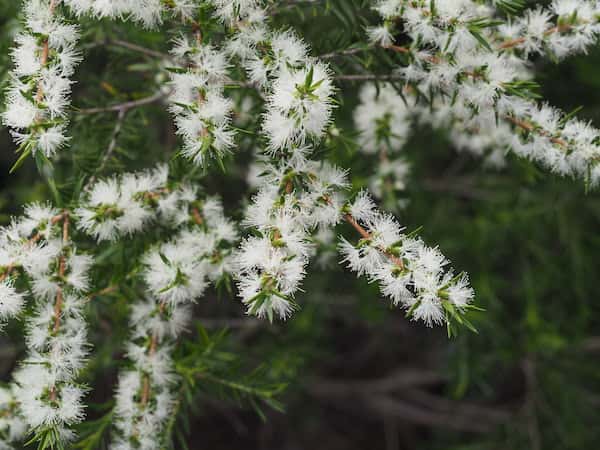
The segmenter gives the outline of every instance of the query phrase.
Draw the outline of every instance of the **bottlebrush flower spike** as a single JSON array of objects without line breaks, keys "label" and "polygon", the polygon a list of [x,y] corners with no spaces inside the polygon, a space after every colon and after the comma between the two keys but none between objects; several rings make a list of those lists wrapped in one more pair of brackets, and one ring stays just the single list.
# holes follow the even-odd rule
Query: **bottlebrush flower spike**
[{"label": "bottlebrush flower spike", "polygon": [[67,113],[72,82],[70,78],[81,57],[75,47],[77,42],[79,33],[77,27],[66,23],[58,14],[58,0],[27,0],[24,7],[25,19],[24,30],[16,38],[16,46],[12,51],[14,68],[10,75],[10,83],[6,93],[7,101],[6,111],[2,115],[2,122],[12,129],[11,134],[18,145],[21,155],[13,169],[20,165],[27,156],[40,153],[47,158],[51,157],[69,141],[65,131],[68,123]]}]

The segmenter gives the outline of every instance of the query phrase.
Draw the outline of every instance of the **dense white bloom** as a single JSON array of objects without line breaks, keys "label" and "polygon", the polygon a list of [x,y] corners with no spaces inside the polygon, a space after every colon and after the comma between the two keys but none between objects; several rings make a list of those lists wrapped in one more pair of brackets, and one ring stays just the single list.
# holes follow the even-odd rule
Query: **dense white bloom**
[{"label": "dense white bloom", "polygon": [[247,30],[241,29],[239,38],[244,45],[236,54],[242,57],[251,82],[263,88],[267,88],[271,79],[278,77],[282,70],[295,70],[304,68],[311,63],[308,57],[308,47],[296,34],[290,31],[270,32],[258,25]]},{"label": "dense white bloom", "polygon": [[81,401],[85,390],[72,383],[83,366],[87,352],[86,329],[81,310],[83,299],[73,295],[65,294],[62,301],[60,319],[56,317],[52,303],[39,303],[36,312],[27,323],[27,342],[30,353],[24,362],[22,368],[14,375],[15,396],[19,403],[19,409],[30,428],[51,426],[60,432],[61,437],[65,440],[70,440],[73,436],[68,427],[81,421],[84,416],[84,407]]},{"label": "dense white bloom", "polygon": [[396,152],[401,149],[409,135],[410,127],[410,111],[404,100],[390,83],[380,83],[379,85],[365,84],[361,89],[359,95],[360,103],[354,111],[354,122],[357,129],[360,133],[358,140],[361,152],[374,153],[383,150],[387,152]]},{"label": "dense white bloom", "polygon": [[393,44],[393,36],[387,26],[383,25],[381,26],[371,27],[367,29],[368,38],[370,42],[385,47]]},{"label": "dense white bloom", "polygon": [[[238,261],[239,279],[238,286],[242,300],[248,309],[248,313],[263,318],[267,317],[271,322],[276,314],[280,319],[286,319],[293,311],[295,307],[293,296],[305,274],[304,267],[307,258],[300,253],[296,254],[289,250],[287,243],[280,237],[273,242],[268,238],[264,238],[249,238],[242,243]],[[308,236],[296,236],[291,237],[291,245],[308,250]]]},{"label": "dense white bloom", "polygon": [[132,305],[131,322],[131,339],[127,346],[127,356],[133,366],[120,374],[116,396],[115,419],[116,434],[111,448],[128,449],[132,448],[149,450],[164,448],[160,433],[170,417],[175,401],[173,389],[176,379],[171,355],[173,342],[186,327],[190,317],[189,304],[200,297],[210,281],[216,281],[231,269],[232,263],[231,248],[239,238],[233,223],[225,217],[222,204],[216,198],[209,198],[196,202],[192,214],[194,218],[193,224],[181,230],[175,238],[149,251],[143,259],[144,266],[143,277],[152,298]]},{"label": "dense white bloom", "polygon": [[75,213],[78,219],[77,226],[86,233],[94,237],[99,241],[114,240],[121,236],[128,236],[142,231],[153,221],[157,218],[166,223],[179,223],[185,220],[189,220],[189,205],[196,198],[194,190],[184,184],[176,189],[170,189],[168,185],[168,167],[161,165],[154,169],[133,173],[129,173],[96,182],[85,192]]},{"label": "dense white bloom", "polygon": [[[519,155],[540,163],[557,174],[584,178],[591,185],[598,185],[598,159],[600,151],[596,137],[599,132],[590,126],[575,119],[561,120],[565,114],[551,107],[521,98],[527,94],[529,75],[526,62],[511,51],[516,49],[524,56],[547,49],[559,56],[585,50],[598,31],[596,5],[577,1],[557,1],[553,5],[556,23],[549,11],[541,9],[531,10],[515,22],[498,28],[500,37],[486,31],[485,36],[498,48],[491,52],[476,42],[469,42],[465,36],[457,46],[457,37],[449,35],[446,20],[438,20],[446,14],[467,30],[475,12],[482,13],[481,18],[491,16],[469,0],[435,4],[436,19],[424,26],[419,17],[431,15],[430,5],[410,3],[405,11],[391,6],[391,1],[381,2],[383,18],[388,22],[396,14],[401,14],[411,24],[407,29],[414,41],[421,39],[435,44],[441,51],[434,57],[427,53],[417,52],[411,64],[399,71],[408,81],[420,84],[419,89],[426,92],[440,92],[421,113],[421,118],[431,123],[440,123],[454,127],[458,124],[459,130],[451,133],[461,148],[474,149],[474,153],[491,155],[490,162],[495,165],[502,165],[502,150],[509,149]],[[482,151],[481,143],[496,145],[490,152]],[[581,130],[581,134],[568,132],[571,128]]]},{"label": "dense white bloom", "polygon": [[217,15],[224,20],[229,22],[240,21],[253,14],[254,11],[262,5],[262,0],[209,0],[215,6]]},{"label": "dense white bloom", "polygon": [[7,450],[14,448],[15,443],[25,438],[27,431],[27,425],[21,416],[19,415],[17,401],[15,397],[15,385],[5,387],[0,387],[0,430],[2,434],[2,438],[0,438],[0,449]]},{"label": "dense white bloom", "polygon": [[233,148],[235,134],[231,126],[232,101],[224,96],[223,87],[229,65],[225,54],[210,46],[191,42],[183,36],[174,41],[172,54],[182,60],[183,67],[171,71],[171,83],[172,89],[170,110],[174,116],[178,134],[183,138],[182,154],[198,165],[207,165],[209,160],[214,158],[220,160]]},{"label": "dense white bloom", "polygon": [[1,119],[5,125],[11,128],[13,137],[23,152],[34,153],[40,151],[49,158],[69,140],[65,134],[66,115],[72,82],[69,78],[80,59],[80,54],[74,49],[78,39],[78,32],[75,26],[64,23],[47,1],[37,0],[28,0],[25,4],[25,30],[15,38],[16,46],[11,53],[14,65],[13,71],[10,75],[10,84],[6,93],[7,105]]},{"label": "dense white bloom", "polygon": [[81,421],[84,415],[84,407],[81,401],[85,391],[74,382],[83,367],[88,350],[85,321],[82,310],[86,300],[80,296],[89,290],[89,270],[92,264],[92,257],[78,252],[69,236],[69,226],[72,218],[68,211],[60,211],[48,205],[34,203],[26,206],[22,217],[12,221],[11,225],[0,230],[0,318],[5,319],[18,313],[24,303],[26,295],[16,289],[16,280],[22,277],[27,279],[26,285],[34,299],[32,310],[25,322],[27,356],[13,377],[12,392],[14,399],[10,416],[5,419],[9,427],[16,427],[22,422],[26,424],[29,430],[51,427],[65,442],[73,437],[70,426]]},{"label": "dense white bloom", "polygon": [[286,150],[292,145],[304,145],[309,138],[319,138],[329,123],[332,109],[331,97],[333,93],[333,86],[330,76],[328,67],[320,63],[315,63],[311,66],[296,70],[282,70],[273,84],[272,94],[268,97],[267,110],[264,117],[263,128],[269,140],[269,146],[272,151]]},{"label": "dense white bloom", "polygon": [[462,274],[458,277],[453,277],[452,272],[446,269],[448,262],[437,248],[428,247],[419,239],[404,234],[401,227],[394,218],[378,211],[369,196],[363,192],[346,208],[352,216],[355,226],[362,229],[362,240],[355,245],[342,238],[339,249],[345,263],[359,275],[366,275],[370,281],[378,282],[382,294],[390,299],[394,305],[399,305],[409,310],[413,320],[423,320],[428,326],[445,323],[452,319],[448,314],[449,309],[459,312],[468,307],[474,296],[473,290],[469,287],[466,275]]},{"label": "dense white bloom", "polygon": [[311,230],[335,225],[340,220],[342,203],[338,191],[347,185],[346,172],[328,164],[305,160],[303,155],[309,153],[310,149],[297,149],[297,158],[278,166],[266,165],[261,187],[246,211],[245,224],[259,231],[260,237],[248,237],[242,244],[237,256],[236,277],[238,281],[239,294],[247,308],[247,313],[271,320],[275,318],[287,319],[296,308],[294,296],[300,288],[310,256],[314,255],[314,243],[310,235]]},{"label": "dense white bloom", "polygon": [[228,272],[232,263],[229,247],[238,240],[237,232],[231,222],[225,218],[220,202],[214,199],[208,199],[194,212],[196,223],[194,227],[182,231],[173,239],[146,254],[144,261],[146,268],[144,272],[144,279],[152,295],[161,301],[175,305],[196,300],[203,294],[209,280],[214,281],[221,277],[224,272]]},{"label": "dense white bloom", "polygon": [[155,27],[161,23],[163,14],[168,12],[183,19],[189,19],[197,8],[197,4],[191,0],[173,0],[169,2],[165,2],[161,0],[63,0],[76,14],[81,15],[89,14],[101,18],[106,17],[123,19],[125,20],[130,19],[141,24],[144,27],[151,28]]},{"label": "dense white bloom", "polygon": [[522,52],[526,55],[534,53],[549,53],[558,58],[563,58],[569,55],[579,53],[586,53],[588,48],[595,43],[600,32],[599,15],[599,6],[597,2],[577,0],[555,0],[548,9],[538,8],[526,11],[523,16],[515,18],[513,22],[499,27],[500,35],[504,38],[503,46],[507,48]]},{"label": "dense white bloom", "polygon": [[0,319],[5,320],[8,318],[16,316],[22,309],[24,302],[24,298],[23,294],[17,291],[14,286],[13,280],[7,278],[0,282]]}]

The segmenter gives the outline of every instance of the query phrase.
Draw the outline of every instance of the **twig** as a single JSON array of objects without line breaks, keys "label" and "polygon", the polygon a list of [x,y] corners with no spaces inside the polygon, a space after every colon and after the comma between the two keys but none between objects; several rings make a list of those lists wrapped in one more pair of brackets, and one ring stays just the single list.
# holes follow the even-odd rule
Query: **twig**
[{"label": "twig", "polygon": [[318,56],[318,58],[323,60],[326,59],[332,59],[338,57],[344,56],[348,56],[367,51],[373,47],[365,47],[363,48],[353,48],[337,51],[335,51]]},{"label": "twig", "polygon": [[126,112],[132,109],[157,102],[169,96],[170,95],[170,91],[157,90],[153,95],[136,100],[125,102],[104,107],[88,108],[76,109],[76,112],[82,114],[95,114],[109,112],[119,112],[124,111]]},{"label": "twig", "polygon": [[[59,330],[64,298],[63,287],[58,285],[53,313],[54,317],[53,333],[56,335]],[[66,246],[69,240],[69,213],[65,211],[61,214],[63,222],[62,229],[62,245]],[[65,274],[66,265],[66,261],[64,249],[63,248],[62,253],[59,259],[59,263],[58,278],[63,282]],[[49,395],[52,402],[56,400],[56,391],[55,386],[51,387]]]},{"label": "twig", "polygon": [[343,74],[334,76],[334,79],[341,81],[393,81],[402,80],[404,76],[395,74],[389,75],[367,74]]},{"label": "twig", "polygon": [[106,44],[124,48],[131,50],[135,52],[143,54],[147,56],[164,59],[172,60],[173,57],[167,53],[165,53],[147,48],[130,42],[118,39],[110,39],[106,41]]},{"label": "twig", "polygon": [[96,297],[111,293],[116,291],[119,287],[118,285],[110,285],[96,292],[89,294],[88,297],[89,300],[93,299]]},{"label": "twig", "polygon": [[[54,333],[58,332],[60,325],[60,318],[62,310],[63,296],[62,288],[60,286],[57,291],[56,299],[54,309],[54,327],[53,329]],[[67,212],[63,212],[63,219],[62,236],[63,246],[68,244],[69,236],[69,216]],[[59,269],[58,276],[60,280],[63,280],[65,275],[66,263],[64,252],[61,256],[59,262]]]},{"label": "twig", "polygon": [[174,59],[170,54],[151,49],[134,43],[119,39],[105,38],[107,39],[100,40],[84,45],[84,49],[91,49],[97,47],[106,46],[119,47],[127,49],[132,51],[149,57],[170,60]]},{"label": "twig", "polygon": [[10,265],[6,267],[5,272],[1,275],[0,276],[0,282],[2,282],[7,278],[9,277],[12,272],[14,268],[12,265]]},{"label": "twig", "polygon": [[[144,407],[148,402],[150,398],[150,394],[151,388],[150,383],[150,379],[149,375],[143,375],[142,393],[140,401],[141,406]],[[159,338],[157,333],[153,333],[152,335],[150,344],[148,350],[148,355],[150,356],[155,355],[158,344],[158,340]],[[159,306],[159,316],[163,314],[166,307],[166,302],[162,301]]]},{"label": "twig", "polygon": [[118,113],[117,120],[114,127],[109,144],[105,153],[98,167],[93,174],[88,180],[83,188],[83,192],[97,180],[97,174],[101,173],[116,148],[117,139],[120,133],[125,116],[128,110],[126,109],[120,109]]},{"label": "twig", "polygon": [[[362,237],[367,240],[371,240],[372,238],[371,234],[361,226],[355,218],[350,214],[344,214],[344,219],[357,230]],[[378,250],[379,250],[388,257],[388,259],[401,269],[404,269],[404,264],[401,258],[398,257],[389,252],[387,249],[382,246],[377,246]]]}]

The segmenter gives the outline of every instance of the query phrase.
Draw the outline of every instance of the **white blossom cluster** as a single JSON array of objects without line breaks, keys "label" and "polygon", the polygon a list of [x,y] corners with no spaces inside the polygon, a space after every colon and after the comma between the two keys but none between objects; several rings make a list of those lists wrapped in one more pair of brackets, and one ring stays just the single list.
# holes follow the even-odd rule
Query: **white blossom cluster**
[{"label": "white blossom cluster", "polygon": [[13,398],[12,414],[7,414],[4,418],[7,428],[19,430],[24,420],[29,430],[43,429],[51,426],[61,440],[70,440],[73,435],[70,426],[83,420],[83,409],[82,398],[85,390],[75,381],[84,363],[88,348],[86,337],[86,326],[82,310],[85,300],[82,296],[89,290],[88,272],[92,263],[92,257],[78,252],[69,235],[70,214],[44,205],[33,204],[26,207],[24,216],[0,231],[0,254],[2,270],[6,277],[3,287],[9,286],[11,291],[3,299],[3,318],[17,313],[25,298],[29,293],[16,291],[13,283],[30,287],[30,293],[34,300],[33,311],[26,319],[26,342],[28,354],[14,375],[11,390]]},{"label": "white blossom cluster", "polygon": [[25,25],[24,30],[16,36],[16,46],[12,51],[14,68],[10,75],[10,84],[6,93],[7,102],[6,110],[2,115],[2,122],[12,129],[11,134],[18,144],[23,155],[34,154],[40,150],[47,158],[52,156],[69,141],[66,135],[67,118],[72,82],[70,78],[80,58],[80,54],[75,47],[78,39],[78,30],[76,26],[68,24],[58,15],[56,10],[58,2],[46,0],[27,0],[24,5]]},{"label": "white blossom cluster", "polygon": [[111,448],[117,450],[127,450],[131,449],[150,450],[163,448],[160,436],[176,402],[172,391],[176,378],[171,357],[172,343],[188,322],[189,312],[184,307],[172,308],[161,305],[152,300],[138,302],[133,305],[130,318],[131,336],[126,355],[131,362],[131,367],[121,372],[116,393],[115,418],[114,422],[115,430]]},{"label": "white blossom cluster", "polygon": [[263,120],[263,131],[268,141],[268,151],[273,152],[284,151],[293,146],[303,146],[311,140],[318,141],[329,124],[332,111],[333,84],[328,66],[309,56],[307,45],[291,31],[272,31],[265,26],[262,13],[257,12],[236,28],[237,32],[225,47],[232,56],[238,58],[246,71],[250,82],[260,88],[265,96],[267,105]]},{"label": "white blossom cluster", "polygon": [[23,439],[27,433],[27,424],[23,418],[19,415],[17,398],[15,394],[16,385],[11,385],[4,387],[0,387],[0,450],[9,450],[13,448],[15,443]]},{"label": "white blossom cluster", "polygon": [[383,198],[387,194],[404,190],[410,170],[408,163],[402,156],[401,152],[411,131],[412,120],[416,114],[416,109],[411,111],[406,99],[401,96],[393,85],[389,83],[381,83],[377,85],[368,83],[362,86],[359,95],[360,104],[354,109],[354,124],[359,134],[358,138],[359,150],[368,155],[377,154],[379,161],[375,172],[370,178],[369,186],[372,193],[378,198]]},{"label": "white blossom cluster", "polygon": [[52,296],[56,291],[57,284],[48,275],[54,262],[61,250],[62,244],[56,239],[54,226],[61,217],[59,211],[46,205],[36,204],[26,206],[24,216],[19,220],[13,220],[9,226],[0,228],[0,317],[5,320],[16,316],[24,306],[26,293],[17,288],[23,275],[31,278],[32,290],[38,295],[44,297]]},{"label": "white blossom cluster", "polygon": [[188,185],[184,184],[172,189],[168,182],[169,171],[167,165],[160,165],[154,169],[135,173],[127,173],[99,181],[89,187],[80,200],[79,206],[74,212],[78,219],[77,226],[83,231],[100,241],[113,241],[118,238],[140,232],[156,221],[176,226],[189,220],[189,206],[196,198],[196,190]]},{"label": "white blossom cluster", "polygon": [[[580,177],[593,186],[600,183],[598,131],[588,124],[572,118],[566,118],[562,112],[546,105],[539,105],[527,96],[530,76],[525,58],[527,51],[518,56],[512,48],[528,41],[526,37],[503,41],[494,35],[493,10],[469,0],[447,0],[433,4],[416,2],[405,5],[400,0],[384,0],[377,3],[376,8],[384,19],[384,28],[390,32],[390,42],[383,45],[395,49],[392,37],[394,19],[400,19],[406,23],[405,30],[412,41],[410,48],[402,46],[402,51],[411,55],[408,64],[398,69],[398,73],[413,86],[414,92],[428,92],[439,95],[449,107],[442,107],[433,113],[439,116],[430,121],[439,121],[442,113],[453,115],[453,108],[464,115],[457,120],[471,130],[479,130],[496,138],[507,131],[511,134],[498,141],[517,154],[538,162],[557,174]],[[578,28],[564,25],[565,16],[559,15],[555,27],[546,20],[537,35],[575,36]],[[582,2],[555,2],[553,7],[555,11],[588,11],[589,4]],[[583,50],[596,34],[596,27],[591,25],[590,31],[581,32],[587,37],[576,41],[584,44],[571,45],[570,52]],[[583,20],[587,23],[593,13],[585,12]],[[525,19],[541,12],[530,12]],[[443,122],[454,123],[453,117]]]},{"label": "white blossom cluster", "polygon": [[263,118],[263,130],[268,141],[268,153],[287,152],[290,148],[303,147],[312,140],[318,141],[328,125],[331,118],[333,86],[329,69],[326,65],[316,60],[308,55],[308,46],[291,31],[271,31],[264,23],[264,10],[248,8],[246,20],[235,25],[237,31],[225,46],[227,50],[233,57],[237,58],[245,69],[251,83],[258,86],[266,98],[267,108]]},{"label": "white blossom cluster", "polygon": [[263,11],[263,0],[208,0],[214,7],[216,16],[232,25],[244,21],[256,21],[253,16],[259,11]]},{"label": "white blossom cluster", "polygon": [[229,65],[226,54],[208,44],[204,44],[195,39],[191,40],[184,36],[175,40],[171,53],[185,65],[170,69],[172,91],[169,108],[174,117],[178,135],[183,139],[182,155],[191,159],[195,164],[206,166],[211,159],[221,160],[233,148],[235,135],[231,125],[231,118],[233,105],[232,101],[224,96],[224,85],[226,81]]},{"label": "white blossom cluster", "polygon": [[154,27],[161,23],[163,14],[168,12],[186,19],[192,16],[197,7],[197,3],[193,0],[169,0],[168,2],[163,0],[63,0],[77,15],[92,15],[99,18],[105,18],[131,20],[139,23],[148,28]]},{"label": "white blossom cluster", "polygon": [[345,172],[332,166],[307,159],[312,151],[309,144],[320,140],[331,118],[333,85],[328,67],[308,55],[308,46],[293,33],[288,31],[279,32],[271,31],[263,23],[253,23],[249,19],[246,24],[237,28],[237,32],[227,49],[240,61],[252,83],[259,86],[266,101],[266,111],[263,116],[263,131],[267,141],[265,155],[277,155],[276,162],[266,164],[259,190],[247,210],[245,224],[255,230],[258,234],[244,240],[238,253],[236,275],[240,295],[248,313],[271,320],[288,318],[296,307],[294,296],[303,280],[310,257],[314,251],[311,234],[314,230],[336,224],[340,219],[339,209],[341,202],[337,190],[346,185]]},{"label": "white blossom cluster", "polygon": [[313,252],[312,231],[332,226],[339,222],[342,201],[338,191],[347,185],[345,172],[333,166],[301,158],[281,166],[267,166],[268,173],[264,178],[264,183],[247,210],[245,223],[259,232],[258,236],[249,237],[243,241],[238,256],[237,273],[239,293],[250,314],[265,317],[272,321],[275,316],[285,320],[297,307],[293,299],[305,275],[309,259]]},{"label": "white blossom cluster", "polygon": [[[248,313],[271,320],[275,317],[287,319],[296,307],[294,296],[304,278],[310,258],[314,253],[314,231],[322,239],[327,237],[327,229],[335,225],[342,219],[343,201],[342,191],[347,185],[346,172],[325,163],[309,160],[312,148],[304,145],[307,141],[319,142],[328,126],[332,110],[333,85],[328,67],[308,55],[308,47],[290,33],[280,34],[263,30],[262,36],[271,36],[271,41],[256,49],[253,56],[245,57],[238,53],[251,78],[259,60],[265,68],[263,78],[254,80],[262,87],[266,100],[266,111],[263,118],[263,130],[269,142],[264,154],[277,158],[277,163],[265,164],[260,188],[247,210],[245,223],[257,231],[259,235],[246,238],[239,251],[237,276],[240,295]],[[388,127],[387,134],[398,143],[408,131],[407,114],[397,110],[393,96],[388,104],[384,99],[377,108],[374,117],[369,117],[363,131],[365,142],[377,140],[378,127]],[[279,48],[289,48],[295,58],[280,67],[273,39],[282,37],[286,39],[278,43]],[[421,315],[424,306],[415,317],[423,318],[428,324],[446,322],[451,319],[445,315],[434,320],[429,316]],[[432,262],[429,267],[435,275],[441,274],[445,260],[437,260],[440,264],[435,273]],[[373,96],[373,91],[366,90],[361,100],[368,102]],[[346,214],[346,220],[352,223],[357,220]],[[462,282],[465,288],[469,289],[465,278]]]},{"label": "white blossom cluster", "polygon": [[528,10],[522,15],[499,27],[498,35],[502,40],[501,47],[506,48],[511,48],[524,53],[524,55],[549,53],[558,58],[563,58],[572,54],[581,53],[587,53],[587,49],[595,43],[600,32],[600,6],[597,1],[575,0],[554,0],[548,9],[538,8]]},{"label": "white blossom cluster", "polygon": [[293,146],[303,146],[311,139],[319,139],[329,124],[332,110],[332,104],[333,86],[328,67],[320,62],[307,61],[307,66],[293,70],[283,68],[273,83],[271,92],[267,99],[267,107],[263,124],[263,129],[269,142],[269,151],[273,152],[289,150]]},{"label": "white blossom cluster", "polygon": [[176,378],[174,374],[174,363],[171,355],[173,344],[188,322],[190,315],[190,304],[202,296],[210,281],[215,282],[231,270],[233,249],[238,240],[238,235],[232,222],[225,217],[221,203],[210,197],[190,213],[193,219],[193,225],[182,229],[175,238],[148,252],[143,260],[144,268],[143,277],[148,289],[149,299],[133,304],[131,316],[132,337],[127,347],[127,356],[132,366],[120,375],[116,398],[116,418],[114,422],[116,433],[112,448],[122,450],[130,449],[151,450],[163,448],[164,444],[159,437],[172,412],[176,400],[174,385]]},{"label": "white blossom cluster", "polygon": [[405,234],[393,216],[383,213],[377,209],[372,199],[363,191],[346,208],[347,214],[351,215],[353,225],[361,230],[361,238],[355,245],[342,238],[340,250],[348,267],[359,275],[366,275],[370,281],[377,281],[382,294],[390,299],[394,305],[399,305],[408,310],[413,320],[422,320],[429,326],[436,324],[444,324],[455,318],[456,314],[468,306],[475,294],[469,285],[467,276],[463,274],[456,276],[445,267],[450,263],[438,249],[426,246],[421,239]]},{"label": "white blossom cluster", "polygon": [[146,269],[143,275],[150,293],[160,301],[175,306],[181,303],[189,303],[200,297],[207,286],[208,281],[215,281],[231,271],[232,263],[231,249],[239,240],[238,233],[233,223],[225,217],[220,201],[213,198],[209,198],[200,203],[190,213],[194,226],[183,230],[171,241],[163,244],[147,253],[143,260]]}]

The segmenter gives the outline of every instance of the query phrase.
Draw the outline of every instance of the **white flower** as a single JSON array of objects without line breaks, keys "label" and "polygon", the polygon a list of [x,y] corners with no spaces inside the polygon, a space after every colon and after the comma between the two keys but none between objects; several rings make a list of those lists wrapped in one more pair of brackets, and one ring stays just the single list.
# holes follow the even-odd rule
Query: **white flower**
[{"label": "white flower", "polygon": [[388,27],[384,25],[380,26],[370,27],[367,30],[368,38],[371,43],[379,45],[385,47],[393,44],[394,39]]},{"label": "white flower", "polygon": [[[49,2],[37,0],[28,0],[25,4],[25,30],[15,38],[16,47],[10,52],[14,63],[14,69],[10,76],[10,83],[7,93],[7,107],[2,116],[3,123],[13,129],[11,133],[17,144],[26,148],[33,154],[39,150],[47,157],[52,157],[69,139],[65,136],[66,114],[72,82],[67,78],[72,75],[75,65],[80,61],[81,57],[74,47],[78,39],[78,31],[76,26],[65,24],[55,11],[51,12]],[[41,41],[39,36],[45,36],[45,40]]]},{"label": "white flower", "polygon": [[308,138],[319,138],[329,122],[332,109],[331,97],[333,93],[333,87],[327,67],[319,62],[309,67],[296,70],[283,70],[273,84],[273,91],[268,100],[268,108],[264,117],[263,128],[270,141],[270,149],[273,151],[289,149],[292,144],[304,145]]},{"label": "white flower", "polygon": [[4,320],[16,316],[21,310],[24,304],[24,298],[23,294],[16,291],[13,280],[9,278],[7,278],[0,283],[0,319]]},{"label": "white flower", "polygon": [[437,248],[427,247],[421,240],[402,234],[402,229],[394,218],[378,211],[366,192],[361,192],[355,202],[346,207],[352,217],[354,211],[358,216],[350,218],[356,228],[360,228],[360,240],[356,245],[341,237],[338,249],[343,257],[342,262],[359,275],[366,275],[370,281],[378,283],[382,294],[390,299],[394,305],[399,305],[409,310],[413,320],[422,320],[428,326],[445,323],[449,320],[444,310],[443,301],[449,301],[461,312],[473,298],[473,291],[468,284],[468,279],[465,274],[453,279],[451,270],[445,271],[448,261]]}]

